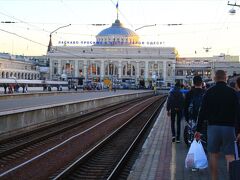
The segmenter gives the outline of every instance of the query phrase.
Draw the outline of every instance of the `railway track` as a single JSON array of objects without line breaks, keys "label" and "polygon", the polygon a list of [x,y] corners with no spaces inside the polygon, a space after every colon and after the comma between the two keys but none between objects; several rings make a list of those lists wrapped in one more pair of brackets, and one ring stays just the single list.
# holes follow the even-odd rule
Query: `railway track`
[{"label": "railway track", "polygon": [[51,141],[51,137],[53,137],[57,135],[82,125],[85,123],[95,119],[98,117],[103,116],[107,114],[115,112],[119,109],[128,105],[134,104],[144,99],[142,98],[138,99],[137,99],[119,104],[109,107],[104,108],[82,116],[70,119],[60,122],[52,124],[48,126],[44,127],[25,133],[9,138],[0,141],[0,163],[6,162],[8,159],[11,160],[17,157],[17,156],[21,156],[25,153],[32,150],[32,148],[36,148],[37,146],[41,146],[43,141],[46,140]]},{"label": "railway track", "polygon": [[[69,167],[69,162],[73,162],[79,156],[83,157],[85,152],[101,142],[113,132],[120,131],[115,129],[122,125],[125,121],[129,121],[137,113],[139,117],[142,114],[150,114],[150,112],[140,113],[154,101],[159,97],[149,97],[145,99],[143,98],[129,102],[124,103],[115,106],[107,110],[105,109],[99,110],[99,113],[94,113],[94,117],[86,116],[82,116],[86,119],[80,123],[79,127],[74,127],[74,125],[66,131],[71,132],[69,135],[62,129],[61,135],[57,134],[52,136],[47,137],[48,135],[37,143],[26,145],[28,147],[23,147],[17,148],[11,153],[9,155],[0,157],[0,179],[11,179],[20,176],[24,179],[30,179],[34,177],[38,177],[38,179],[45,179],[50,177],[57,176],[56,172],[62,172],[62,167]],[[25,157],[28,151],[34,155],[34,156]],[[66,137],[57,139],[57,140],[53,138],[66,135]],[[45,145],[45,149],[36,151],[41,148]],[[147,109],[153,110],[152,106]],[[19,158],[22,161],[15,161]],[[142,117],[142,119],[147,119],[147,117]],[[62,126],[67,127],[67,123]],[[39,136],[37,132],[33,133]],[[81,119],[77,119],[78,123]],[[42,172],[38,172],[40,168]],[[25,138],[25,134],[24,136],[20,138]],[[20,144],[21,146],[21,140],[19,140]],[[75,128],[75,132],[72,132]],[[47,131],[49,134],[50,130]]]},{"label": "railway track", "polygon": [[120,173],[125,162],[128,158],[129,155],[139,140],[143,135],[149,125],[163,103],[165,98],[160,98],[145,108],[112,133],[102,141],[90,150],[66,167],[62,169],[60,173],[55,175],[49,178],[54,180],[61,179],[116,179]]}]

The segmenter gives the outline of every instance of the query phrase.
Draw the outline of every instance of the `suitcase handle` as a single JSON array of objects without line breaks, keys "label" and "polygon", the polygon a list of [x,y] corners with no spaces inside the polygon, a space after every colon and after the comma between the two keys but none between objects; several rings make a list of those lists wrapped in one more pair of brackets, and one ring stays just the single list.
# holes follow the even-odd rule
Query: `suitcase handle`
[{"label": "suitcase handle", "polygon": [[234,141],[234,145],[235,149],[236,160],[239,160],[238,147],[237,141]]}]

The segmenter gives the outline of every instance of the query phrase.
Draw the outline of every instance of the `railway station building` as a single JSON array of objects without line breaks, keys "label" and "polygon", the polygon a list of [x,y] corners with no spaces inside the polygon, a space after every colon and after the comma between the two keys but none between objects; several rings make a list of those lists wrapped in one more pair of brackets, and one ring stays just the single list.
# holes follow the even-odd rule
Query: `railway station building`
[{"label": "railway station building", "polygon": [[101,31],[96,37],[96,41],[93,45],[85,46],[53,46],[50,39],[47,56],[50,60],[50,78],[54,80],[74,78],[75,79],[81,79],[84,81],[101,82],[107,79],[117,82],[133,84],[147,87],[157,81],[161,81],[169,85],[169,86],[175,82],[175,71],[177,51],[174,47],[144,47],[139,41],[139,36],[133,31],[124,27],[122,23],[117,19],[110,27]]}]

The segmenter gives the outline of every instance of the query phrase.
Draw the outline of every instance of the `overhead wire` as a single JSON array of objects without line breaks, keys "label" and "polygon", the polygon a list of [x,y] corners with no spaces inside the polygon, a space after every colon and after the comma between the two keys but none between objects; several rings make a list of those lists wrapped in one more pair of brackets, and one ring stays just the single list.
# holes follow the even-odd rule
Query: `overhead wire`
[{"label": "overhead wire", "polygon": [[25,24],[29,25],[29,26],[37,28],[44,32],[50,33],[50,31],[47,31],[43,29],[42,28],[29,23],[29,22],[24,21],[18,18],[15,18],[15,17],[2,12],[0,12],[0,14],[4,15],[5,16],[18,21]]}]

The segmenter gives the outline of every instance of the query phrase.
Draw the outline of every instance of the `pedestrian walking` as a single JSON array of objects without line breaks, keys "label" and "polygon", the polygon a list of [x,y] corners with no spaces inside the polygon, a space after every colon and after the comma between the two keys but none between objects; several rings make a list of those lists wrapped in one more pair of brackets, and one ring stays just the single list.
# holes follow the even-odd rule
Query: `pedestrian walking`
[{"label": "pedestrian walking", "polygon": [[[171,92],[170,90],[169,96],[167,102],[167,115],[171,117],[171,124],[172,138],[172,142],[175,142],[175,139],[177,143],[180,143],[181,124],[182,113],[184,105],[184,97],[182,93],[180,91],[180,84],[178,81],[175,85],[175,86]],[[176,117],[177,119],[177,133],[176,135],[175,127]]]},{"label": "pedestrian walking", "polygon": [[[196,139],[200,139],[200,133],[202,130],[205,121],[207,121],[207,138],[208,140],[207,145],[207,149],[209,153],[209,157],[211,176],[211,180],[218,180],[218,161],[220,150],[222,151],[225,156],[227,163],[227,170],[229,166],[229,162],[234,161],[234,140],[240,141],[240,133],[239,129],[240,125],[240,116],[236,119],[239,109],[239,104],[235,90],[227,85],[227,77],[225,71],[221,70],[217,70],[214,79],[216,84],[207,90],[203,98],[198,118],[197,128],[197,132],[195,134]],[[238,133],[236,138],[235,127],[237,124],[237,131]]]},{"label": "pedestrian walking", "polygon": [[194,87],[188,92],[187,93],[185,97],[184,110],[184,114],[187,124],[184,129],[184,140],[187,145],[190,145],[194,138],[194,131],[196,127],[197,119],[199,111],[205,91],[203,88],[203,81],[201,77],[202,76],[194,76],[193,81]]}]

